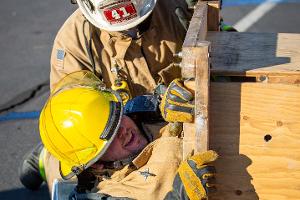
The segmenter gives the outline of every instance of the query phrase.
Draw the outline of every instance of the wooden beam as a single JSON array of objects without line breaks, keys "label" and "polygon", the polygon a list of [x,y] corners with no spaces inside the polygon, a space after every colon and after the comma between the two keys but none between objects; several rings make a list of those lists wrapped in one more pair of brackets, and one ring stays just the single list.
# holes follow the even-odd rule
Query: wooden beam
[{"label": "wooden beam", "polygon": [[[280,80],[289,82],[300,83],[300,34],[290,33],[245,33],[223,32],[208,32],[207,36],[207,40],[211,42],[211,57],[212,61],[211,72],[212,75],[230,76],[238,76],[259,77],[264,76],[268,78],[268,82],[279,82]],[[289,76],[292,79],[289,81]]]},{"label": "wooden beam", "polygon": [[208,1],[208,31],[219,31],[220,15],[220,1]]},{"label": "wooden beam", "polygon": [[208,131],[209,127],[208,116],[209,88],[209,53],[210,43],[206,41],[205,42],[207,30],[207,13],[208,7],[207,2],[199,2],[196,6],[192,20],[183,45],[182,56],[183,54],[182,63],[182,74],[183,78],[194,78],[196,86],[198,86],[194,88],[195,94],[195,126],[194,131],[191,130],[194,126],[190,124],[184,124],[183,153],[183,157],[185,158],[193,153],[205,151],[208,149]]},{"label": "wooden beam", "polygon": [[209,53],[209,42],[203,42],[200,44],[199,42],[198,47],[194,52],[199,55],[195,61],[196,68],[195,85],[196,83],[195,93],[195,118],[196,130],[195,151],[198,152],[207,151],[208,149],[209,133],[208,135],[209,127],[208,115],[209,105],[209,83],[210,83],[209,64],[208,57]]},{"label": "wooden beam", "polygon": [[181,65],[182,65],[182,76],[186,78],[195,78],[195,56],[192,52],[193,47],[196,47],[199,42],[204,41],[205,41],[207,33],[207,18],[208,6],[206,2],[198,2],[195,8],[195,10],[192,18],[190,24],[189,28],[187,32],[183,46],[182,53],[182,57],[183,57]]}]

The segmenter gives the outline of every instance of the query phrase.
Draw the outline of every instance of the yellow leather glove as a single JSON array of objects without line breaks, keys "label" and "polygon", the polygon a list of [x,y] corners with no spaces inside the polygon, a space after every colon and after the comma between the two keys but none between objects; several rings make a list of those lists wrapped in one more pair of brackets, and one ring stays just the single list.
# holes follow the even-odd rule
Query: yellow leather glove
[{"label": "yellow leather glove", "polygon": [[194,106],[192,102],[193,98],[193,96],[191,92],[186,89],[183,85],[182,81],[179,79],[174,79],[170,84],[163,96],[162,99],[160,106],[160,110],[163,118],[168,122],[192,122],[194,117]]},{"label": "yellow leather glove", "polygon": [[[215,181],[215,176],[216,172],[215,168],[211,165],[209,163],[216,160],[218,156],[216,152],[211,150],[206,152],[195,155],[191,157],[186,161],[182,162],[179,167],[173,183],[173,190],[166,195],[165,200],[177,199],[181,199],[200,200],[207,199],[209,194],[216,192]],[[184,190],[181,189],[184,188]]]}]

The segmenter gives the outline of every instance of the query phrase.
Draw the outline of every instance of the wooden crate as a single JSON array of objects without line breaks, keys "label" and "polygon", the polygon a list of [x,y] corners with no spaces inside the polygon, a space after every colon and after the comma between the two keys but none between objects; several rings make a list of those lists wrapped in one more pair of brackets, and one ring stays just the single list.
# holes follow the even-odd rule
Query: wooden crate
[{"label": "wooden crate", "polygon": [[219,184],[219,190],[218,199],[274,199],[278,200],[283,199],[300,199],[300,193],[300,89],[299,85],[254,83],[212,83],[210,90],[210,133],[209,148],[217,151],[220,155],[220,159],[217,161],[216,166],[218,173],[217,179]]},{"label": "wooden crate", "polygon": [[[203,2],[198,4],[184,44],[182,54],[182,73],[184,77],[194,79],[186,84],[195,91],[196,120],[194,124],[184,124],[184,157],[190,155],[192,151],[197,152],[212,149],[219,153],[220,157],[215,164],[217,169],[218,193],[209,199],[277,199],[300,199],[300,50],[300,34],[266,33],[242,33],[220,32],[207,32],[207,22],[204,17],[208,15],[206,6]],[[223,83],[224,77],[231,77]],[[215,82],[211,77],[217,77]]]}]

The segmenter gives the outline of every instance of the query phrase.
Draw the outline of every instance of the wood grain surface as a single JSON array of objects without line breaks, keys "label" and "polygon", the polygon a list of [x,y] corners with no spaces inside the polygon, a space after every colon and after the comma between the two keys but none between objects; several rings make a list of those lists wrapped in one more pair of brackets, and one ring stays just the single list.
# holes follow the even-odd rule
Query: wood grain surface
[{"label": "wood grain surface", "polygon": [[211,73],[214,75],[221,75],[254,76],[262,75],[271,76],[300,76],[300,34],[286,33],[244,33],[222,32],[209,32],[206,39],[211,42],[211,52],[212,64]]},{"label": "wood grain surface", "polygon": [[210,149],[215,149],[220,155],[220,159],[215,163],[218,173],[217,177],[219,193],[213,199],[274,199],[278,200],[285,199],[300,199],[300,85],[294,85],[253,83],[211,83],[210,136]]}]

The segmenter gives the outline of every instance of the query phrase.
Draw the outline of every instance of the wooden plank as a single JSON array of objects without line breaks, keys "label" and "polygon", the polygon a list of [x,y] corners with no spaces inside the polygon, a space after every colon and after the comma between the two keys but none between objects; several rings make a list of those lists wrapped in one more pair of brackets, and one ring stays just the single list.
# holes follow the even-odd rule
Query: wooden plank
[{"label": "wooden plank", "polygon": [[[195,123],[184,123],[183,126],[183,135],[184,133],[183,142],[183,159],[187,159],[187,158],[195,153],[195,144],[196,132],[196,128]],[[195,88],[196,90],[195,84],[195,80],[186,80],[184,83],[185,87],[191,92],[192,92],[195,97]]]},{"label": "wooden plank", "polygon": [[219,31],[220,15],[220,2],[218,1],[208,1],[208,31]]},{"label": "wooden plank", "polygon": [[212,66],[211,71],[212,75],[252,76],[254,77],[262,75],[269,76],[300,76],[300,34],[284,33],[250,33],[216,32],[209,32],[206,39],[211,42],[211,52]]},{"label": "wooden plank", "polygon": [[219,31],[220,15],[220,6],[221,8],[220,1],[218,0],[208,0],[204,1],[204,0],[201,2],[206,2],[208,5],[207,21],[208,25],[207,24],[208,30],[209,31]]},{"label": "wooden plank", "polygon": [[[191,154],[191,152],[200,152],[208,150],[208,143],[209,137],[208,133],[209,129],[208,111],[209,107],[209,82],[210,84],[209,60],[208,56],[210,44],[204,41],[202,43],[198,43],[197,46],[198,47],[188,48],[188,51],[195,57],[192,57],[194,64],[195,70],[195,85],[198,87],[194,87],[195,95],[195,125],[188,124],[184,124],[183,130],[184,134],[183,145],[183,157],[185,158]],[[187,49],[183,48],[183,52]],[[184,56],[183,60],[187,58]],[[194,129],[194,131],[191,130]]]},{"label": "wooden plank", "polygon": [[208,121],[209,81],[209,65],[208,56],[210,43],[205,41],[207,30],[207,13],[208,7],[207,2],[198,2],[188,31],[183,45],[182,54],[182,74],[183,78],[195,78],[195,83],[198,85],[195,89],[195,118],[196,124],[195,131],[191,132],[191,125],[184,125],[183,154],[184,159],[193,152],[197,152],[206,151],[208,147],[208,128],[209,130]]},{"label": "wooden plank", "polygon": [[210,199],[247,199],[251,200],[260,199],[274,199],[278,200],[289,199],[293,200],[300,199],[300,87],[296,85],[274,84],[252,83],[211,83],[210,124],[210,148],[215,150],[221,155],[215,164],[217,170],[218,194]]},{"label": "wooden plank", "polygon": [[195,83],[197,87],[195,89],[195,123],[196,127],[195,150],[196,152],[200,152],[207,151],[208,149],[209,133],[208,135],[209,127],[208,115],[209,103],[209,92],[210,74],[208,56],[210,43],[206,42],[202,42],[201,45],[199,43],[199,48],[195,49],[195,54],[199,55],[196,60],[196,70]]},{"label": "wooden plank", "polygon": [[208,7],[207,2],[203,2],[199,1],[196,6],[194,11],[193,16],[191,20],[189,28],[187,32],[183,46],[187,47],[187,46],[191,47],[195,47],[196,46],[198,41],[203,41],[206,39],[207,31],[207,13]]},{"label": "wooden plank", "polygon": [[183,46],[182,55],[183,58],[181,63],[182,69],[182,76],[186,78],[194,78],[195,76],[195,56],[196,56],[193,52],[193,47],[196,47],[199,42],[204,41],[205,41],[207,32],[207,14],[208,6],[206,2],[198,2],[195,8],[195,10],[188,30],[185,39]]}]

